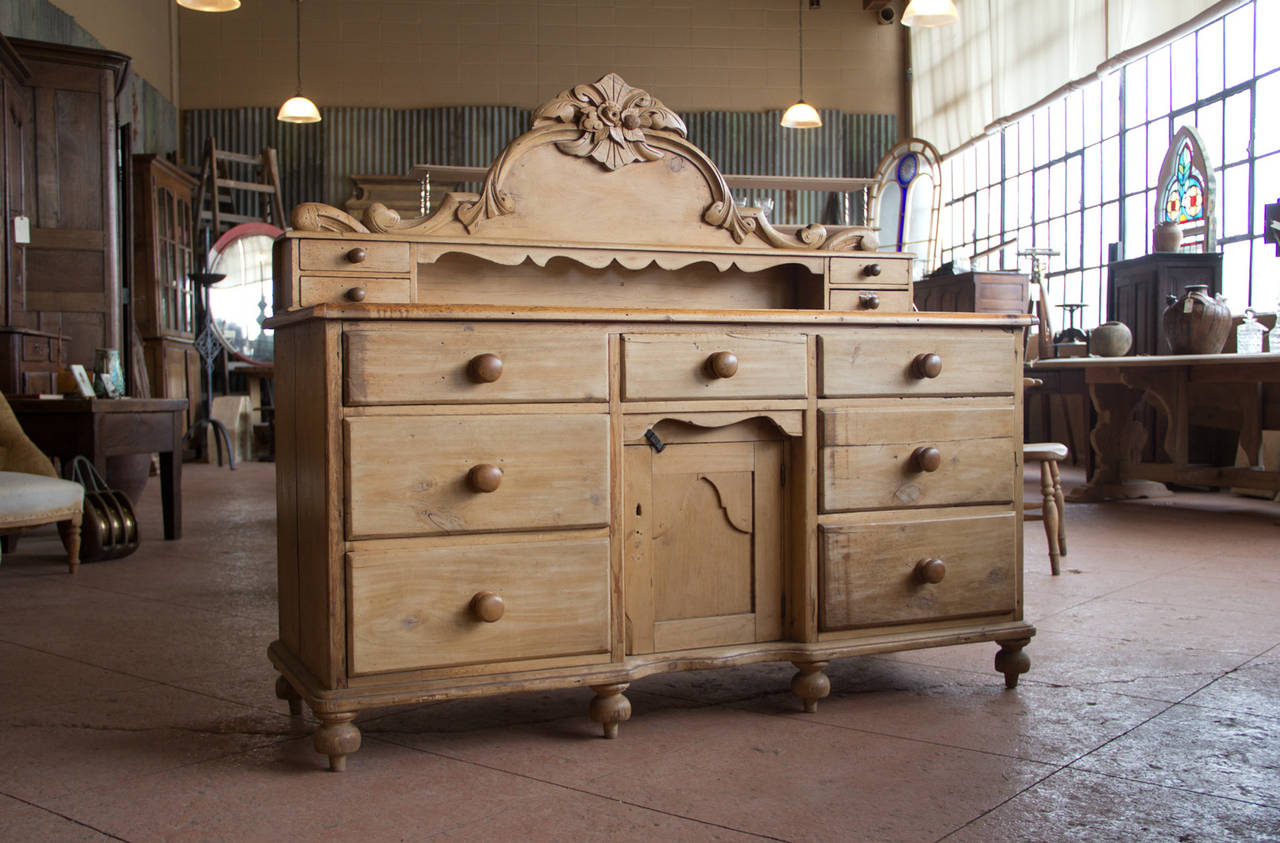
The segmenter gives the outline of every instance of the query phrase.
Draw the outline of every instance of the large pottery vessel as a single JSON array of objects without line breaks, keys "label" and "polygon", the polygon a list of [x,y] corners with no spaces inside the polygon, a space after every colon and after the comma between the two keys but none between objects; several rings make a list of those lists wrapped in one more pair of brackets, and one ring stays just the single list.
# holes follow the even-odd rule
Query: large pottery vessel
[{"label": "large pottery vessel", "polygon": [[1166,340],[1174,354],[1215,354],[1221,352],[1231,327],[1232,321],[1229,307],[1208,295],[1208,285],[1188,285],[1182,298],[1169,297],[1170,303],[1163,313],[1162,322]]}]

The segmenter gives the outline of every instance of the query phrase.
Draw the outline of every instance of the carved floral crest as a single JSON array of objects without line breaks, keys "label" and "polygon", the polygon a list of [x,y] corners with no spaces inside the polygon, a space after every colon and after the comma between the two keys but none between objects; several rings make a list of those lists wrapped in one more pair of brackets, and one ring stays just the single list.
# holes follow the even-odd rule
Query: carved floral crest
[{"label": "carved floral crest", "polygon": [[532,128],[562,123],[575,126],[582,132],[577,139],[556,143],[557,148],[569,155],[593,158],[610,171],[636,161],[651,161],[663,157],[663,153],[646,142],[645,129],[659,129],[671,131],[683,137],[687,135],[687,129],[680,117],[647,92],[630,86],[618,74],[610,73],[594,83],[578,85],[561,93],[538,108],[533,117]]}]

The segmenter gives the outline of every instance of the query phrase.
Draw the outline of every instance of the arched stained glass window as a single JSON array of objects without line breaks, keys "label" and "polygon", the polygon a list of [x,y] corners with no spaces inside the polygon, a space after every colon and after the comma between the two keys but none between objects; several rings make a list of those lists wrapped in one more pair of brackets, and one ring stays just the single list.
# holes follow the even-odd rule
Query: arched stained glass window
[{"label": "arched stained glass window", "polygon": [[1178,225],[1182,234],[1180,252],[1208,252],[1216,250],[1216,231],[1214,215],[1216,192],[1215,176],[1198,133],[1193,127],[1183,126],[1176,133],[1162,163],[1159,176],[1154,217],[1157,224],[1172,221]]},{"label": "arched stained glass window", "polygon": [[939,207],[941,194],[940,157],[935,147],[926,140],[912,138],[899,143],[884,156],[877,169],[876,182],[869,200],[869,218],[878,232],[881,251],[911,252],[917,257],[913,273],[917,279],[936,267]]}]

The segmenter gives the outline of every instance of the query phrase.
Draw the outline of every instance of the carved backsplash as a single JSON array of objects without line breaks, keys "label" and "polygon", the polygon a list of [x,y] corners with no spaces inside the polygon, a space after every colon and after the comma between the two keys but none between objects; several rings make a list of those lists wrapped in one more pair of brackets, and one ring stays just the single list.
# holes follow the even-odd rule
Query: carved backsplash
[{"label": "carved backsplash", "polygon": [[[339,206],[350,193],[349,173],[404,174],[414,164],[427,163],[460,166],[488,166],[509,141],[528,129],[534,113],[517,107],[478,106],[411,109],[367,108],[323,108],[324,122],[300,126],[276,121],[274,108],[183,111],[184,160],[199,162],[203,140],[213,134],[225,148],[250,151],[273,145],[279,152],[285,207],[290,208],[304,201],[320,201]],[[808,176],[871,177],[880,158],[897,140],[896,116],[823,111],[824,127],[801,133],[779,129],[780,111],[762,112],[706,112],[680,115],[687,128],[687,136],[727,173]],[[759,192],[752,199],[774,198],[776,223],[809,222],[822,219],[826,197],[821,194],[801,195],[794,219],[784,217],[782,193]]]}]

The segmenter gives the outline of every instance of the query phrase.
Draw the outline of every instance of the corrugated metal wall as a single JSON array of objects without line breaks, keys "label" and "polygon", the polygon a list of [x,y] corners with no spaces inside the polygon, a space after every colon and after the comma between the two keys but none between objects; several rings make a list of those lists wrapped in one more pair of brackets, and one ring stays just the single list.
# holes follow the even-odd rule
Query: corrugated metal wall
[{"label": "corrugated metal wall", "polygon": [[[214,136],[220,148],[251,154],[268,145],[277,148],[286,210],[303,201],[322,201],[340,207],[350,194],[349,173],[404,174],[413,164],[426,163],[456,166],[487,166],[509,141],[528,129],[532,113],[521,108],[484,106],[412,109],[364,108],[328,108],[320,124],[299,125],[276,122],[274,108],[184,111],[182,115],[183,159],[194,166],[199,164],[205,139]],[[724,173],[760,175],[871,177],[880,157],[898,140],[896,115],[822,111],[823,128],[793,132],[779,128],[780,112],[764,112],[706,112],[683,115],[691,141],[705,151]],[[836,221],[833,194],[801,193],[792,209],[781,191],[760,191],[744,197],[754,204],[772,197],[775,222]]]}]

